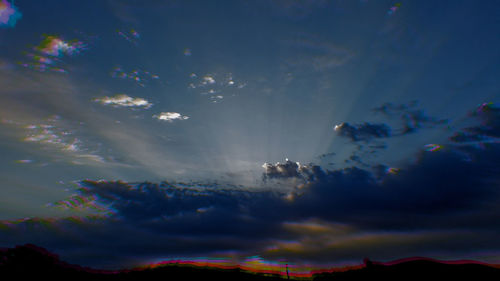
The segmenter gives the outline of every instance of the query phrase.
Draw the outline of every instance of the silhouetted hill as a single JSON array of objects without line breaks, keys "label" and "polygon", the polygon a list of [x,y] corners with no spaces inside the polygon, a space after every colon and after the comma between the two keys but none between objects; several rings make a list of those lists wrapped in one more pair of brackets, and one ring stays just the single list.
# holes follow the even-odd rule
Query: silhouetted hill
[{"label": "silhouetted hill", "polygon": [[[21,277],[28,278],[35,278],[38,280],[43,277],[49,277],[51,279],[71,278],[67,280],[107,280],[111,281],[118,280],[221,280],[266,280],[270,281],[283,279],[278,277],[259,275],[241,271],[240,269],[224,269],[197,267],[186,265],[171,265],[149,269],[137,269],[114,271],[98,270],[69,264],[60,260],[58,256],[49,252],[45,249],[31,244],[12,248],[0,250],[0,280],[20,280]],[[11,278],[3,278],[7,276]]]},{"label": "silhouetted hill", "polygon": [[365,267],[357,270],[353,270],[342,272],[316,274],[314,280],[334,280],[338,281],[349,280],[442,280],[500,280],[500,269],[495,267],[490,266],[477,263],[461,263],[453,264],[422,258],[417,258],[413,259],[409,259],[399,262],[387,263],[387,264],[365,260]]},{"label": "silhouetted hill", "polygon": [[[0,280],[19,280],[19,278],[33,278],[40,279],[46,277],[53,279],[69,278],[68,280],[196,280],[284,280],[278,275],[270,276],[246,272],[239,269],[224,269],[179,265],[172,265],[149,268],[114,271],[97,270],[67,263],[60,260],[58,256],[51,253],[44,249],[30,244],[13,248],[0,250]],[[468,280],[500,280],[500,269],[498,268],[478,263],[447,263],[421,258],[389,263],[382,263],[365,260],[365,266],[360,268],[342,272],[316,273],[313,280],[372,280],[380,278],[380,280],[435,280],[439,278],[445,280],[453,280],[457,278]]]}]

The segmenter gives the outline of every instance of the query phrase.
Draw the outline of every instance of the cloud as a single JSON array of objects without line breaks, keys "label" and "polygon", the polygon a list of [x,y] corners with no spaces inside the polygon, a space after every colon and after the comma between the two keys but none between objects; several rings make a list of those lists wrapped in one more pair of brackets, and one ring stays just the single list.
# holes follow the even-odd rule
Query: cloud
[{"label": "cloud", "polygon": [[209,75],[207,75],[203,77],[203,81],[202,83],[203,85],[210,84],[214,84],[216,83],[215,79],[211,76]]},{"label": "cloud", "polygon": [[107,97],[98,98],[94,99],[95,102],[99,102],[104,105],[110,105],[116,107],[129,107],[134,108],[141,107],[145,109],[149,109],[153,104],[142,98],[134,98],[124,94],[119,94],[112,97]]},{"label": "cloud", "polygon": [[88,48],[87,44],[81,41],[75,40],[67,41],[55,35],[51,35],[43,34],[43,39],[39,45],[32,48],[35,53],[27,52],[26,56],[29,58],[29,62],[20,62],[19,64],[24,67],[37,71],[42,72],[50,71],[60,73],[67,73],[66,64],[61,60],[65,56],[74,56],[79,54]]},{"label": "cloud", "polygon": [[[380,227],[386,225],[405,228],[409,226],[405,220],[412,216],[429,219],[428,224],[412,222],[412,226],[438,227],[440,222],[444,228],[458,222],[446,222],[444,218],[458,217],[460,213],[481,210],[486,201],[493,202],[498,199],[498,191],[492,183],[499,180],[498,176],[499,168],[493,168],[495,159],[500,152],[500,145],[495,145],[486,150],[476,150],[472,152],[474,161],[470,161],[454,150],[443,149],[435,152],[421,151],[416,163],[398,167],[397,173],[392,173],[388,170],[382,181],[377,181],[375,175],[370,171],[353,167],[334,171],[326,171],[324,176],[319,180],[309,184],[310,191],[299,190],[304,198],[296,200],[304,207],[297,206],[305,215],[310,207],[316,214],[320,213],[316,206],[330,206],[322,212],[325,219],[340,221],[354,221],[346,217],[354,217],[358,222],[366,227]],[[471,226],[472,221],[466,220],[454,226],[467,228]]]},{"label": "cloud", "polygon": [[433,151],[431,152],[437,151],[443,148],[443,146],[438,144],[427,144],[425,145],[426,151]]},{"label": "cloud", "polygon": [[35,50],[45,55],[56,57],[61,57],[65,55],[72,56],[78,54],[87,48],[86,44],[80,41],[76,40],[66,41],[59,37],[54,35],[47,35],[43,35],[44,38],[39,46],[34,47]]},{"label": "cloud", "polygon": [[211,99],[213,103],[219,103],[223,98],[223,96],[221,95],[214,95],[216,96],[211,96],[210,99]]},{"label": "cloud", "polygon": [[[390,103],[386,103],[379,107],[373,108],[374,112],[379,112],[393,120],[395,119],[400,121],[400,127],[393,130],[392,127],[384,123],[372,123],[366,122],[352,125],[346,122],[334,126],[334,131],[340,136],[348,139],[357,145],[357,149],[351,153],[348,159],[345,159],[344,163],[356,163],[364,167],[368,167],[373,164],[373,159],[381,149],[386,149],[387,145],[380,139],[399,137],[413,133],[425,128],[431,128],[435,126],[442,125],[449,121],[428,116],[422,109],[415,109],[418,101],[414,101],[408,104],[401,104],[397,105]],[[464,139],[470,137],[463,134],[456,137]]]},{"label": "cloud", "polygon": [[[72,218],[53,220],[34,219],[17,223],[13,222],[0,222],[0,237],[4,244],[27,240],[51,249],[65,249],[60,254],[74,251],[79,244],[83,245],[97,256],[108,257],[108,261],[120,265],[131,257],[138,257],[143,261],[152,258],[179,256],[207,255],[226,250],[239,251],[249,250],[274,232],[273,215],[266,214],[265,210],[277,205],[282,200],[272,193],[233,189],[227,189],[223,186],[217,185],[204,187],[177,185],[168,183],[154,184],[150,183],[132,184],[121,182],[93,181],[83,181],[77,195],[53,204],[54,207],[78,211],[89,209],[97,214],[72,221]],[[65,256],[74,262],[92,265],[93,261],[86,258],[80,260],[75,252]],[[79,232],[83,240],[71,242],[71,238]],[[24,224],[36,227],[37,231],[23,230]],[[106,260],[100,260],[99,267],[106,266]],[[120,257],[114,249],[121,249]],[[108,241],[107,237],[116,237]]]},{"label": "cloud", "polygon": [[112,73],[111,71],[111,75],[113,78],[124,79],[128,79],[134,82],[138,85],[142,87],[146,87],[147,84],[154,80],[159,81],[160,78],[159,75],[153,73],[149,71],[139,69],[135,69],[129,72],[127,72],[120,67],[118,66],[114,67]]},{"label": "cloud", "polygon": [[473,118],[480,121],[479,125],[464,128],[463,130],[454,134],[450,139],[451,141],[459,143],[472,142],[489,142],[494,140],[500,138],[500,107],[494,103],[490,102],[491,103],[484,103],[480,105],[473,111],[468,114],[469,118]]},{"label": "cloud", "polygon": [[[386,231],[359,229],[348,225],[315,219],[309,219],[301,221],[286,222],[281,225],[291,235],[285,240],[273,240],[263,254],[264,258],[275,259],[285,256],[290,260],[313,260],[327,262],[340,260],[349,261],[353,264],[359,263],[359,257],[363,256],[383,260],[392,260],[395,254],[400,257],[407,257],[407,253],[411,252],[416,256],[426,256],[429,249],[436,248],[445,248],[452,249],[456,247],[460,248],[460,241],[467,239],[472,239],[471,244],[481,245],[480,241],[473,241],[477,237],[471,231],[463,230],[435,230],[413,231]],[[390,254],[385,249],[391,249]]]},{"label": "cloud", "polygon": [[292,178],[296,177],[299,178],[301,177],[299,169],[300,167],[300,163],[298,162],[293,162],[286,159],[286,162],[284,163],[277,162],[276,164],[265,163],[261,166],[265,169],[264,176],[266,178]]},{"label": "cloud", "polygon": [[418,102],[414,101],[408,104],[403,104],[397,105],[390,103],[386,103],[381,106],[373,109],[375,112],[379,112],[391,118],[398,117],[401,121],[402,127],[399,131],[399,135],[404,135],[414,133],[423,128],[428,128],[433,126],[446,124],[449,121],[445,119],[439,119],[435,117],[428,116],[423,110],[419,109],[415,109]]},{"label": "cloud", "polygon": [[318,166],[313,164],[307,165],[302,165],[298,162],[293,162],[286,158],[285,163],[278,162],[275,164],[265,163],[261,166],[264,168],[263,177],[264,181],[272,179],[280,179],[284,180],[289,179],[299,180],[298,184],[299,183],[304,183],[317,180],[318,177],[322,177],[324,175],[324,171]]},{"label": "cloud", "polygon": [[131,28],[130,32],[117,30],[117,34],[129,42],[135,45],[137,45],[138,39],[140,39],[140,35],[136,30],[132,29]]},{"label": "cloud", "polygon": [[233,78],[233,74],[229,72],[230,73],[218,73],[206,74],[199,77],[196,73],[192,73],[189,75],[190,79],[190,82],[187,88],[191,90],[198,89],[201,95],[208,95],[208,97],[212,103],[220,103],[224,98],[230,96],[225,94],[231,94],[231,96],[236,96],[237,91],[245,87],[247,83]]},{"label": "cloud", "polygon": [[[101,110],[87,110],[93,106],[101,106],[90,99],[101,96],[88,96],[89,92],[98,93],[105,85],[89,85],[85,79],[80,79],[76,76],[61,75],[52,73],[42,73],[18,69],[14,71],[1,71],[0,82],[2,86],[2,95],[0,95],[0,120],[10,121],[18,123],[4,126],[16,126],[0,131],[1,136],[9,136],[9,143],[34,152],[40,164],[49,162],[48,170],[54,172],[52,176],[57,177],[58,172],[50,167],[52,163],[88,163],[87,167],[67,167],[79,174],[83,170],[92,170],[98,174],[109,173],[116,175],[125,175],[118,178],[125,179],[135,178],[137,174],[141,174],[141,178],[162,178],[174,176],[178,176],[179,171],[193,169],[193,165],[183,157],[181,152],[169,149],[165,150],[165,140],[148,131],[143,122],[123,122],[117,124],[117,115]],[[72,132],[74,135],[64,135],[63,141],[67,144],[71,144],[76,137],[80,142],[75,143],[82,149],[79,153],[63,150],[64,146],[60,145],[36,142],[19,143],[31,134],[35,135],[35,130],[26,130],[25,125],[56,125],[57,132],[52,132],[61,137],[63,132]],[[58,124],[48,124],[45,120],[55,115],[61,117]],[[22,154],[15,159],[31,158],[35,156]],[[51,185],[49,177],[40,180],[47,185]],[[76,157],[80,155],[94,155],[102,157]],[[131,175],[122,169],[133,171]]]},{"label": "cloud", "polygon": [[153,115],[153,118],[155,118],[159,120],[163,120],[165,121],[172,122],[175,120],[186,120],[190,118],[188,116],[184,116],[179,113],[175,112],[163,112],[158,115]]},{"label": "cloud", "polygon": [[369,141],[375,138],[386,138],[391,136],[391,129],[388,125],[384,124],[375,124],[367,123],[352,125],[348,123],[342,123],[335,126],[334,129],[339,136],[345,137],[350,139],[354,142],[363,141]]},{"label": "cloud", "polygon": [[389,8],[389,10],[387,12],[388,15],[392,15],[401,7],[401,3],[397,3],[395,4]]},{"label": "cloud", "polygon": [[51,153],[50,157],[56,159],[65,156],[69,156],[66,161],[76,164],[89,164],[104,163],[106,162],[102,156],[98,155],[98,151],[82,138],[77,137],[78,131],[65,120],[56,114],[54,116],[31,123],[27,123],[23,121],[17,121],[5,119],[0,122],[14,127],[24,132],[24,136],[22,139],[24,142],[37,144],[46,149],[59,151],[56,153]]},{"label": "cloud", "polygon": [[6,0],[1,0],[0,3],[0,27],[14,27],[16,24],[18,20],[22,18],[22,14],[18,11],[17,7],[12,4]]}]

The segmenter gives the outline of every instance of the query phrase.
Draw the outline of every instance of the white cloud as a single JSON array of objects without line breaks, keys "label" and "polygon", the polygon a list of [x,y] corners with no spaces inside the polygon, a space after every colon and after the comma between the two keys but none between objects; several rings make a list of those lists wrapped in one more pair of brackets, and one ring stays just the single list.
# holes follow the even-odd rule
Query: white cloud
[{"label": "white cloud", "polygon": [[213,103],[217,103],[222,102],[220,101],[224,98],[223,97],[222,95],[217,95],[215,96],[211,96],[210,99],[211,99]]},{"label": "white cloud", "polygon": [[208,75],[207,75],[203,77],[203,84],[214,84],[216,82],[214,78],[212,76]]},{"label": "white cloud", "polygon": [[142,98],[135,98],[128,96],[124,94],[119,94],[112,97],[107,97],[98,98],[94,99],[94,101],[99,102],[104,105],[109,105],[117,107],[142,107],[146,109],[150,108],[153,104]]},{"label": "white cloud", "polygon": [[167,121],[172,122],[175,120],[186,120],[190,118],[188,116],[184,116],[179,113],[175,112],[163,112],[158,115],[153,115],[153,118],[155,118],[159,120],[163,120]]}]

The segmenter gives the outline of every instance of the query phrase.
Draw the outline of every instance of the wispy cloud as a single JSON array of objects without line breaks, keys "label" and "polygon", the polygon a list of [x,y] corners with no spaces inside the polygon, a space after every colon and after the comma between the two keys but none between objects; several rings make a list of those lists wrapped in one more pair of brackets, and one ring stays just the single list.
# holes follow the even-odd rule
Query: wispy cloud
[{"label": "wispy cloud", "polygon": [[77,130],[65,123],[60,116],[55,115],[45,120],[41,120],[36,124],[27,124],[22,121],[3,121],[3,123],[15,126],[25,131],[25,135],[22,140],[25,142],[38,144],[46,149],[59,151],[58,154],[53,155],[53,157],[60,157],[62,153],[69,156],[68,161],[74,164],[89,164],[104,163],[106,162],[103,157],[99,155],[95,149],[91,149],[89,145],[84,142],[81,138],[77,137]]},{"label": "wispy cloud", "polygon": [[131,43],[135,45],[137,45],[138,39],[140,39],[140,35],[136,30],[132,29],[129,31],[131,32],[118,30],[117,33],[118,35],[126,40]]},{"label": "wispy cloud", "polygon": [[136,69],[134,69],[130,71],[125,71],[122,67],[118,66],[114,67],[112,73],[111,71],[111,76],[114,78],[122,79],[126,79],[130,80],[134,82],[138,85],[142,87],[146,87],[146,85],[150,82],[155,80],[159,80],[159,75],[158,75],[146,70]]},{"label": "wispy cloud", "polygon": [[424,110],[416,108],[418,102],[414,101],[407,104],[402,104],[396,105],[392,103],[386,103],[381,106],[373,109],[375,112],[379,112],[391,118],[395,117],[400,119],[402,124],[399,134],[404,135],[414,133],[421,129],[445,124],[449,121],[446,119],[441,119],[427,115]]},{"label": "wispy cloud", "polygon": [[[116,121],[121,119],[106,110],[87,110],[93,105],[100,106],[100,103],[94,102],[90,99],[100,96],[88,96],[88,92],[100,92],[104,86],[93,84],[87,84],[76,76],[61,75],[50,73],[29,72],[22,71],[4,71],[0,77],[0,85],[2,85],[2,95],[0,95],[0,120],[4,120],[8,129],[0,130],[1,135],[10,135],[13,141],[44,134],[42,130],[48,128],[27,129],[28,126],[52,125],[52,133],[48,132],[46,140],[54,139],[48,135],[54,134],[64,142],[71,150],[75,138],[79,140],[74,144],[81,149],[78,153],[68,150],[64,150],[65,146],[61,144],[46,143],[41,140],[36,142],[27,141],[22,144],[25,149],[33,149],[40,158],[40,163],[61,161],[65,163],[82,164],[86,165],[85,169],[92,169],[92,165],[100,169],[104,168],[115,171],[121,167],[134,167],[143,170],[145,175],[153,175],[165,177],[166,166],[170,175],[189,166],[184,162],[178,160],[182,157],[174,157],[172,151],[164,149],[165,142],[145,127],[143,122],[121,122],[118,126]],[[53,125],[48,119],[55,114],[61,118]],[[31,155],[20,155],[18,159],[31,159]],[[70,135],[62,135],[63,131],[73,133]],[[119,109],[128,109],[131,107],[119,107]],[[143,110],[143,107],[137,107],[136,110]]]},{"label": "wispy cloud", "polygon": [[216,73],[206,74],[200,77],[195,73],[191,73],[189,76],[191,81],[188,86],[188,89],[196,89],[200,90],[200,94],[204,95],[208,95],[212,103],[220,103],[225,98],[224,94],[231,93],[233,97],[238,91],[246,87],[247,83],[233,78],[233,73]]},{"label": "wispy cloud", "polygon": [[[269,258],[275,258],[286,256],[291,260],[312,259],[319,261],[346,260],[359,261],[361,256],[370,257],[377,257],[377,259],[394,259],[395,256],[405,257],[409,251],[418,256],[428,255],[427,251],[433,247],[451,247],[458,246],[460,239],[474,239],[474,234],[469,231],[445,230],[431,230],[409,231],[405,230],[383,231],[372,229],[360,229],[350,225],[317,219],[307,219],[302,221],[284,222],[281,226],[291,235],[285,240],[275,240],[270,242],[263,255]],[[386,252],[385,249],[391,249],[391,253]]]},{"label": "wispy cloud", "polygon": [[354,142],[361,141],[368,141],[375,138],[386,138],[391,136],[391,129],[388,125],[384,124],[375,124],[367,123],[351,125],[346,122],[334,126],[334,131],[336,131],[339,136],[345,137],[350,139]]}]

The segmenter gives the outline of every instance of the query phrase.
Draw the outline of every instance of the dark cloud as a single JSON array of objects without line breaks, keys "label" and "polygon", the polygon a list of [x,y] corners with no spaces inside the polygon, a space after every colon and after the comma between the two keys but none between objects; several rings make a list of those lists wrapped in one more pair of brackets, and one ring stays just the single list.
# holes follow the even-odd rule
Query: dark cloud
[{"label": "dark cloud", "polygon": [[329,153],[325,153],[318,156],[318,158],[322,159],[325,158],[329,158],[335,156],[336,154],[335,152],[331,152]]},{"label": "dark cloud", "polygon": [[[134,184],[124,182],[82,181],[77,193],[81,197],[72,197],[64,205],[77,210],[88,205],[100,207],[92,209],[98,215],[50,219],[30,219],[0,222],[0,246],[33,243],[45,247],[71,262],[108,268],[171,257],[208,255],[225,252],[241,255],[262,254],[269,257],[284,257],[291,260],[331,261],[332,257],[339,261],[359,260],[367,256],[373,259],[386,259],[420,255],[438,254],[456,259],[470,254],[500,250],[500,242],[493,238],[500,228],[497,222],[500,218],[500,191],[497,186],[500,181],[500,143],[491,142],[481,148],[466,144],[445,146],[438,150],[422,150],[411,163],[394,168],[379,165],[370,170],[353,167],[328,171],[314,165],[302,165],[288,160],[284,163],[265,164],[264,178],[276,180],[296,179],[300,184],[286,192],[270,189],[257,191],[214,184],[205,186],[163,182],[159,184],[148,183]],[[486,121],[476,127],[475,131],[491,133],[494,116],[487,115]]]},{"label": "dark cloud", "polygon": [[461,131],[459,132],[454,133],[454,135],[450,137],[450,140],[454,142],[460,143],[469,142],[479,142],[489,140],[487,139],[490,139],[483,135]]},{"label": "dark cloud", "polygon": [[348,123],[343,123],[334,127],[334,131],[335,130],[339,136],[345,137],[350,139],[354,142],[363,141],[369,141],[375,138],[385,138],[391,136],[391,129],[388,125],[384,124],[372,124],[365,122],[367,123],[351,125]]},{"label": "dark cloud", "polygon": [[[486,150],[474,150],[475,159],[469,162],[452,150],[422,151],[415,163],[400,168],[400,172],[377,176],[377,173],[355,167],[330,171],[317,166],[302,166],[290,161],[282,164],[282,173],[276,167],[270,175],[278,177],[300,177],[306,183],[293,191],[287,200],[283,194],[269,191],[259,192],[237,189],[226,189],[220,186],[190,188],[167,183],[155,184],[150,183],[132,184],[121,182],[83,181],[79,193],[86,198],[96,198],[100,205],[111,209],[110,216],[90,219],[28,220],[16,223],[3,223],[0,237],[4,246],[29,242],[40,244],[80,263],[89,264],[93,262],[88,256],[78,256],[77,249],[84,248],[110,260],[111,264],[143,261],[153,257],[204,255],[222,251],[257,254],[275,242],[278,252],[298,258],[290,247],[299,247],[306,252],[310,240],[283,227],[283,222],[300,222],[314,217],[328,224],[342,224],[350,229],[336,247],[327,247],[323,250],[312,251],[311,258],[324,259],[335,251],[340,259],[370,253],[376,253],[375,249],[384,248],[384,256],[412,255],[417,252],[440,250],[445,252],[453,248],[440,248],[438,241],[443,241],[445,235],[457,229],[478,230],[477,234],[464,235],[472,240],[468,242],[461,236],[450,236],[449,244],[458,249],[483,250],[494,244],[479,246],[476,240],[490,237],[486,234],[499,229],[495,222],[498,218],[498,188],[492,183],[499,182],[500,169],[495,164],[500,154],[500,144],[493,144]],[[376,239],[358,249],[352,245],[365,233]],[[282,243],[296,237],[298,245]],[[377,243],[376,237],[386,237],[385,243]],[[395,237],[400,242],[393,244],[388,237]],[[386,166],[378,172],[388,171]],[[399,250],[404,246],[407,251]],[[429,240],[429,244],[420,243]]]},{"label": "dark cloud", "polygon": [[492,103],[484,103],[479,106],[473,111],[468,114],[469,117],[480,121],[479,125],[469,127],[465,128],[461,131],[454,134],[450,139],[451,141],[461,143],[468,142],[472,142],[491,141],[495,138],[500,138],[500,107],[491,102]]},{"label": "dark cloud", "polygon": [[405,104],[396,105],[391,103],[386,103],[381,106],[374,109],[375,112],[379,112],[391,118],[399,118],[402,123],[402,127],[399,134],[404,135],[417,132],[419,129],[432,127],[438,125],[446,124],[449,120],[428,116],[425,111],[420,109],[416,109],[417,103],[416,101],[412,101],[411,103]]},{"label": "dark cloud", "polygon": [[[16,222],[0,222],[0,232],[1,246],[20,244],[30,241],[60,254],[62,258],[80,264],[111,268],[168,257],[208,255],[223,251],[250,251],[278,231],[276,222],[280,217],[267,213],[274,208],[283,209],[281,205],[285,202],[278,195],[271,192],[257,192],[225,189],[221,186],[213,186],[205,189],[192,187],[188,188],[167,183],[155,184],[151,183],[131,184],[123,182],[91,181],[82,181],[78,193],[87,198],[97,198],[99,206],[109,209],[96,215],[82,218],[44,219],[29,219]],[[75,209],[86,202],[74,202]],[[79,249],[86,249],[82,252],[78,254]]]},{"label": "dark cloud", "polygon": [[345,163],[356,163],[358,165],[365,167],[369,167],[369,165],[363,161],[362,157],[355,152],[349,156],[349,158],[344,160]]}]

